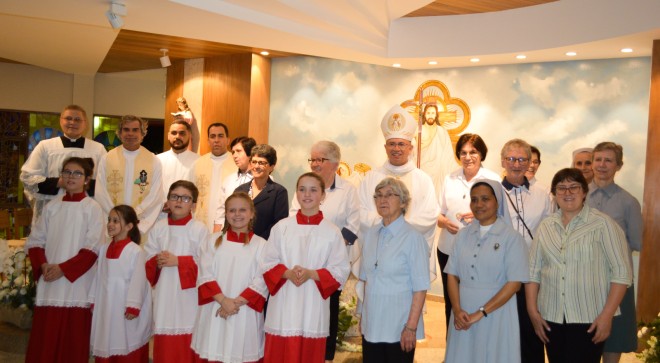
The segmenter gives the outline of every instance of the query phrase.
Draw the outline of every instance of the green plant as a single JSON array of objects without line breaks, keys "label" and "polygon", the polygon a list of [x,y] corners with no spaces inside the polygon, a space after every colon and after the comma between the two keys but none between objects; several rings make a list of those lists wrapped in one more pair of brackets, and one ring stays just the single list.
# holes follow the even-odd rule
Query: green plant
[{"label": "green plant", "polygon": [[28,310],[33,310],[36,293],[36,285],[32,275],[32,267],[29,259],[21,248],[15,248],[3,246],[0,256],[2,263],[2,272],[0,288],[0,305]]},{"label": "green plant", "polygon": [[345,337],[347,332],[350,328],[358,323],[358,321],[354,315],[357,302],[356,298],[352,297],[348,302],[340,300],[339,309],[338,329],[337,338],[337,344],[340,350],[359,352],[361,351],[361,346],[345,341]]},{"label": "green plant", "polygon": [[638,332],[638,337],[641,339],[646,339],[646,349],[636,355],[638,359],[645,363],[660,363],[660,346],[659,342],[660,336],[660,312],[649,324],[641,324],[641,328]]}]

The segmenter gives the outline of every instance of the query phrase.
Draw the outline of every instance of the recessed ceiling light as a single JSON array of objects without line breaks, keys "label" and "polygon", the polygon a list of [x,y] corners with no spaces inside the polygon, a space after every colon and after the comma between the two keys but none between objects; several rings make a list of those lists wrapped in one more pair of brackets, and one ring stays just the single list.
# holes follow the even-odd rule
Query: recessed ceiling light
[{"label": "recessed ceiling light", "polygon": [[268,56],[269,54],[269,52],[267,51],[263,51],[259,53],[264,56]]},{"label": "recessed ceiling light", "polygon": [[519,59],[525,59],[527,58],[526,55],[520,54],[521,55],[517,55],[516,58]]},{"label": "recessed ceiling light", "polygon": [[571,56],[576,56],[577,54],[576,52],[570,51],[571,52],[566,52],[565,55],[568,56],[573,57]]},{"label": "recessed ceiling light", "polygon": [[397,68],[401,67],[401,64],[397,63],[392,64],[392,67],[396,67]]},{"label": "recessed ceiling light", "polygon": [[632,53],[633,51],[633,49],[631,48],[625,48],[621,49],[621,52],[624,53]]},{"label": "recessed ceiling light", "polygon": [[471,58],[470,61],[474,63],[478,62],[481,60],[478,58]]},{"label": "recessed ceiling light", "polygon": [[436,61],[429,61],[428,64],[431,65],[436,65],[439,63]]}]

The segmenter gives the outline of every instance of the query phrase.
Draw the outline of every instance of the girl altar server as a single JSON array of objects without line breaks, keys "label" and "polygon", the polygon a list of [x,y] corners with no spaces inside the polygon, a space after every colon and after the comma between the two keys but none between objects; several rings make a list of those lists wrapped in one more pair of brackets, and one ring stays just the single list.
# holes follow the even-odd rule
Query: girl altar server
[{"label": "girl altar server", "polygon": [[259,262],[266,243],[264,239],[254,234],[253,227],[256,212],[253,202],[247,193],[238,192],[229,196],[225,203],[225,221],[222,232],[216,233],[201,244],[200,261],[199,294],[200,304],[192,340],[192,346],[198,362],[258,362],[264,357],[264,320],[262,312],[267,293],[267,289],[259,268]]},{"label": "girl altar server", "polygon": [[198,305],[196,284],[197,280],[199,245],[209,238],[209,232],[204,224],[192,218],[191,212],[195,207],[199,192],[195,185],[189,181],[179,180],[169,187],[167,205],[170,211],[168,218],[159,220],[150,231],[145,248],[147,255],[146,271],[147,277],[153,288],[154,343],[153,350],[153,360],[158,363],[165,362],[185,363],[193,361],[194,355],[190,345]]},{"label": "girl altar server", "polygon": [[325,195],[325,187],[323,179],[314,173],[302,174],[297,181],[296,196],[301,208],[296,214],[277,223],[273,228],[262,261],[265,281],[271,294],[265,324],[266,336],[264,362],[312,363],[324,361],[325,341],[329,331],[329,298],[345,281],[351,271],[343,238],[338,228],[324,219],[319,207]]},{"label": "girl altar server", "polygon": [[141,239],[136,211],[128,205],[118,205],[109,212],[107,227],[108,234],[112,239],[111,243],[103,245],[100,250],[96,273],[90,294],[93,314],[92,318],[91,349],[97,363],[115,363],[136,362],[147,363],[149,359],[149,341],[152,331],[151,289],[145,275],[145,253],[139,245]]},{"label": "girl altar server", "polygon": [[91,198],[85,192],[93,172],[93,163],[91,159],[72,157],[64,161],[61,171],[59,185],[65,189],[66,193],[54,199],[45,206],[26,244],[26,248],[33,267],[33,277],[38,281],[32,327],[25,362],[87,362],[89,357],[89,345],[91,322],[88,294],[94,275],[92,267],[96,261],[100,244],[104,239],[104,217],[101,207]]}]

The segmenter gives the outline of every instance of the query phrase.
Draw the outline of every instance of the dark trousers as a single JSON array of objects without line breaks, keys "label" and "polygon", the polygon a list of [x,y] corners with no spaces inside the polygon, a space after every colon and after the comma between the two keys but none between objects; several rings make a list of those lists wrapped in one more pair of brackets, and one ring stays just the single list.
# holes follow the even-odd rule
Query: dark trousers
[{"label": "dark trousers", "polygon": [[401,348],[400,342],[392,343],[373,343],[369,342],[362,336],[363,359],[363,363],[413,363],[415,350],[408,352],[404,352]]},{"label": "dark trousers", "polygon": [[546,333],[550,342],[546,346],[548,357],[550,363],[599,363],[603,352],[604,343],[594,344],[591,340],[594,334],[586,332],[591,324],[560,324],[548,322],[551,330]]},{"label": "dark trousers", "polygon": [[449,257],[450,256],[445,254],[439,250],[437,250],[437,255],[439,263],[441,270],[441,278],[443,286],[443,291],[445,306],[446,328],[446,339],[448,335],[450,318],[452,310],[452,306],[451,301],[449,297],[447,283],[447,275],[444,271],[445,267],[447,264]]},{"label": "dark trousers", "polygon": [[329,334],[326,340],[326,345],[325,360],[332,360],[334,359],[337,342],[338,324],[339,316],[339,304],[340,296],[342,291],[337,289],[330,297],[329,306],[330,304],[330,315]]},{"label": "dark trousers", "polygon": [[525,295],[524,284],[516,294],[520,333],[521,353],[521,363],[545,363],[544,347],[543,343],[538,337],[535,332],[527,311]]}]

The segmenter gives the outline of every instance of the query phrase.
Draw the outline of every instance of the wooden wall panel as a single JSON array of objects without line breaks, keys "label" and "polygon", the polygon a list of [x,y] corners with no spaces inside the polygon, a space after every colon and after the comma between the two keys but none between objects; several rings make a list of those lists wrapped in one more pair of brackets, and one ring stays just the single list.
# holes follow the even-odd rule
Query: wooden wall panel
[{"label": "wooden wall panel", "polygon": [[660,312],[660,264],[658,260],[660,256],[660,209],[660,186],[658,182],[660,178],[660,127],[660,40],[655,40],[653,45],[649,113],[644,196],[642,213],[644,221],[643,244],[640,259],[637,302],[638,320],[649,322]]},{"label": "wooden wall panel", "polygon": [[[222,57],[209,58],[205,59],[204,72],[204,90],[203,107],[204,120],[202,120],[202,129],[206,130],[209,125],[215,122],[222,122],[228,126],[230,137],[235,137],[248,134],[249,109],[251,54],[242,54]],[[208,145],[204,140],[200,146],[201,155],[209,151]]]},{"label": "wooden wall panel", "polygon": [[268,143],[269,123],[270,99],[271,59],[253,53],[252,57],[251,80],[250,106],[249,115],[249,128],[246,135],[253,137],[259,143]]},{"label": "wooden wall panel", "polygon": [[184,78],[185,60],[179,60],[177,61],[173,61],[171,66],[167,68],[166,85],[166,98],[164,114],[164,134],[163,151],[169,150],[169,144],[167,138],[167,133],[173,118],[171,112],[178,112],[176,101],[177,98],[183,95]]}]

